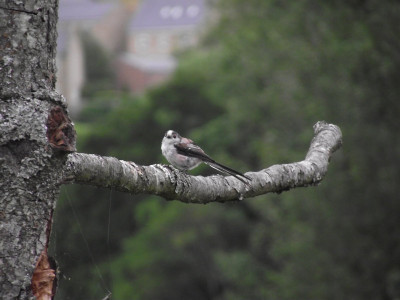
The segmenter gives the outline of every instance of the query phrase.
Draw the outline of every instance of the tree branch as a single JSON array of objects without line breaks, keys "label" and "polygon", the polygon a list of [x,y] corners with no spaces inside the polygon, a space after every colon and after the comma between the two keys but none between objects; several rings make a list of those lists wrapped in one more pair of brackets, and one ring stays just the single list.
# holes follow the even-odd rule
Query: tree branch
[{"label": "tree branch", "polygon": [[64,172],[64,183],[73,183],[86,184],[118,190],[135,194],[139,193],[154,194],[169,199],[175,199],[183,202],[194,203],[222,202],[242,199],[272,192],[282,192],[292,188],[318,184],[323,178],[327,172],[328,164],[331,156],[342,144],[342,135],[338,126],[321,121],[314,124],[314,136],[305,160],[289,164],[275,165],[257,172],[249,172],[245,174],[253,179],[247,186],[231,176],[226,177],[215,175],[206,177],[200,176],[192,176],[179,171],[171,166],[157,164],[148,166],[141,166],[131,162],[123,161],[110,157],[104,157],[92,154],[74,153],[69,155]]}]

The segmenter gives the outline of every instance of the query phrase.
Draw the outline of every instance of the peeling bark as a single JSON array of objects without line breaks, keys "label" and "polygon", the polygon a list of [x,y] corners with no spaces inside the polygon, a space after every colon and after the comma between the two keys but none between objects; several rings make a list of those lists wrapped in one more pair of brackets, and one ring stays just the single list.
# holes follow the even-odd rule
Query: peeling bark
[{"label": "peeling bark", "polygon": [[33,293],[37,300],[51,300],[53,296],[53,283],[56,277],[55,269],[53,269],[48,258],[47,253],[47,249],[42,252],[42,253],[37,264],[34,272],[32,278],[32,287]]},{"label": "peeling bark", "polygon": [[76,133],[72,123],[61,106],[54,106],[51,110],[47,120],[47,136],[50,146],[54,149],[58,151],[65,152],[72,152],[76,151]]},{"label": "peeling bark", "polygon": [[91,154],[75,153],[69,155],[65,171],[65,181],[72,183],[89,184],[101,187],[106,187],[125,192],[155,194],[168,199],[175,199],[183,202],[194,203],[223,202],[247,198],[271,192],[278,193],[292,188],[318,184],[323,178],[327,172],[330,157],[341,145],[342,134],[338,126],[323,122],[319,122],[314,125],[314,136],[305,160],[291,164],[275,165],[257,172],[249,172],[245,174],[253,179],[247,186],[231,176],[226,177],[215,175],[206,177],[189,175],[179,171],[171,166],[162,165],[140,166],[132,162],[123,161],[110,157],[103,157]]}]

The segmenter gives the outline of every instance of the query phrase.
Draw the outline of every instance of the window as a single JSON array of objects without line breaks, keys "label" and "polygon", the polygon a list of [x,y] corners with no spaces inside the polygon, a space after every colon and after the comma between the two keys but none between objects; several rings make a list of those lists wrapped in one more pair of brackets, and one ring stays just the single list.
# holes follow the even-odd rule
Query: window
[{"label": "window", "polygon": [[175,6],[170,10],[170,14],[173,19],[178,19],[182,16],[183,12],[183,8],[180,6]]},{"label": "window", "polygon": [[165,6],[161,8],[159,13],[162,18],[165,19],[170,18],[174,19],[178,19],[182,17],[184,12],[184,10],[182,6],[175,6],[171,7],[169,6]]},{"label": "window", "polygon": [[149,34],[143,33],[141,33],[137,35],[135,39],[135,49],[137,53],[143,53],[149,50],[150,44],[150,38]]},{"label": "window", "polygon": [[157,39],[157,47],[159,51],[159,52],[164,53],[169,53],[170,51],[170,39],[169,35],[165,34],[160,34]]},{"label": "window", "polygon": [[194,5],[190,5],[186,10],[186,13],[188,17],[192,18],[196,17],[199,13],[200,10],[198,6]]}]

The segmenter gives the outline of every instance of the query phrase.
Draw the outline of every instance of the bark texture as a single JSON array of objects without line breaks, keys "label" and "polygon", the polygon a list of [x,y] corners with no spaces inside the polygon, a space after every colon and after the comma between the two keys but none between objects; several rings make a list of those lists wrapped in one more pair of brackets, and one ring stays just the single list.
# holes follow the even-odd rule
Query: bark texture
[{"label": "bark texture", "polygon": [[44,259],[39,263],[39,257],[46,254],[53,212],[59,190],[60,174],[66,159],[62,152],[54,150],[48,140],[48,130],[47,125],[51,119],[51,113],[56,107],[65,112],[65,100],[55,92],[55,58],[56,44],[57,0],[0,0],[0,299],[27,299],[34,298],[32,290],[32,277],[36,266],[48,265]]},{"label": "bark texture", "polygon": [[253,179],[247,186],[231,176],[225,177],[217,175],[207,177],[187,175],[170,166],[162,165],[140,166],[132,162],[123,161],[110,157],[103,157],[91,154],[75,153],[69,155],[65,171],[65,181],[93,185],[100,187],[107,187],[124,192],[156,194],[167,199],[175,199],[183,202],[194,203],[222,202],[242,199],[272,192],[281,192],[292,188],[318,184],[323,178],[327,172],[330,157],[342,144],[342,135],[340,129],[336,125],[319,122],[314,125],[314,136],[305,160],[291,164],[275,165],[257,172],[249,172],[245,174]]}]

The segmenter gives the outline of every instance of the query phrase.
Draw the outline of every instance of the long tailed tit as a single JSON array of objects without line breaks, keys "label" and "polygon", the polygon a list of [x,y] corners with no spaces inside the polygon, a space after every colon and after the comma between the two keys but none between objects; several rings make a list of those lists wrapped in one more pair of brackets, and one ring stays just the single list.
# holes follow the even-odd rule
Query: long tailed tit
[{"label": "long tailed tit", "polygon": [[196,167],[203,162],[213,168],[219,171],[233,176],[239,180],[247,184],[245,179],[250,180],[252,179],[230,168],[220,164],[215,161],[210,157],[198,146],[191,140],[181,136],[176,132],[172,130],[168,130],[165,134],[161,144],[161,149],[164,156],[172,165],[180,170],[184,171],[192,169]]}]

